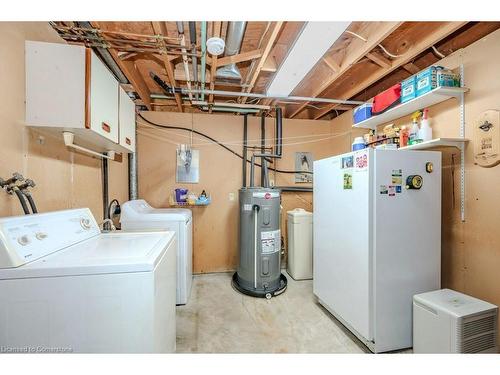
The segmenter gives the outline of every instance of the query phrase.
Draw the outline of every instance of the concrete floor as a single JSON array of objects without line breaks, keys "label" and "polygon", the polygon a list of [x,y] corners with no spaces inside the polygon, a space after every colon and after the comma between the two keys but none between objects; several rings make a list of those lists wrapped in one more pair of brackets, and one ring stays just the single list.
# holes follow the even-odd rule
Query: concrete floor
[{"label": "concrete floor", "polygon": [[269,300],[242,295],[231,287],[231,273],[195,275],[190,300],[187,305],[177,307],[177,353],[356,353],[362,353],[368,351],[361,343],[323,308],[317,303],[312,291],[312,281],[296,281],[287,275],[288,287],[285,293]]}]

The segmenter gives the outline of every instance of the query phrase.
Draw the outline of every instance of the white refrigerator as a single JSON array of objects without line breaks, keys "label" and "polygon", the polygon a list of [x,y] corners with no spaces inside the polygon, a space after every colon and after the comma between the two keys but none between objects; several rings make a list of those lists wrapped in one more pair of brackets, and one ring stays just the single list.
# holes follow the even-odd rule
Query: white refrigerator
[{"label": "white refrigerator", "polygon": [[441,153],[430,151],[375,150],[370,148],[320,160],[314,162],[314,184],[313,239],[314,253],[313,290],[320,303],[363,342],[372,352],[383,352],[412,347],[412,299],[413,295],[440,288],[441,241]]}]

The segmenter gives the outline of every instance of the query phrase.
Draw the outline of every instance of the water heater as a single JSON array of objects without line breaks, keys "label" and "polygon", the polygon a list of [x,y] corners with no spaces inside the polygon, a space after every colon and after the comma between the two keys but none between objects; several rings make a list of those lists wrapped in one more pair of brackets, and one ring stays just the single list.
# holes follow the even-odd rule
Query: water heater
[{"label": "water heater", "polygon": [[239,214],[240,218],[239,229],[239,265],[237,271],[233,276],[233,286],[240,292],[256,297],[263,297],[270,298],[285,291],[287,282],[285,276],[281,274],[281,243],[280,220],[280,190],[264,187],[245,187],[239,190]]}]

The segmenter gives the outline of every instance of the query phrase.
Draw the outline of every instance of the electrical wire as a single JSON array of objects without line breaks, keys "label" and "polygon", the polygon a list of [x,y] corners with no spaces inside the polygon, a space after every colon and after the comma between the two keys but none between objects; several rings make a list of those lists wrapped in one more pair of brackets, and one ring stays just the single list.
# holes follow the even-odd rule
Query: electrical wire
[{"label": "electrical wire", "polygon": [[431,47],[432,49],[436,54],[437,55],[441,58],[445,58],[447,56],[445,55],[438,50],[437,49],[434,45]]},{"label": "electrical wire", "polygon": [[404,56],[404,54],[400,54],[398,55],[390,53],[382,44],[378,44],[379,47],[389,56],[393,58],[398,58]]},{"label": "electrical wire", "polygon": [[[158,124],[150,121],[143,117],[142,114],[138,113],[138,116],[149,124],[155,127],[167,129],[171,129],[187,131],[201,136],[206,138],[215,143],[234,155],[243,160],[243,156],[239,154],[230,148],[213,138],[207,135],[196,130],[183,127],[175,126],[170,126]],[[313,174],[313,172],[305,171],[295,171],[281,170],[276,168],[268,167],[269,170],[275,171],[279,173],[290,174],[302,173]],[[255,163],[255,166],[262,167],[262,164]],[[251,163],[251,160],[247,160],[248,163]]]},{"label": "electrical wire", "polygon": [[[378,44],[379,47],[389,56],[393,58],[396,58],[404,56],[404,54],[397,55],[390,52],[381,44]],[[346,30],[345,33],[347,33],[356,37],[365,42],[369,41],[364,37],[356,33],[349,30]]]}]

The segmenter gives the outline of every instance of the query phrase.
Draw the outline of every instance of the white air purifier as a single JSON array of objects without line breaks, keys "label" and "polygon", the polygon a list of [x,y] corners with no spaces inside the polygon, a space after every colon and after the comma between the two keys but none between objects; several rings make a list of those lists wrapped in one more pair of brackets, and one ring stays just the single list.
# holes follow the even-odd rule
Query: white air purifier
[{"label": "white air purifier", "polygon": [[448,289],[434,291],[415,295],[413,299],[413,353],[498,353],[497,342],[498,307],[485,301]]}]

